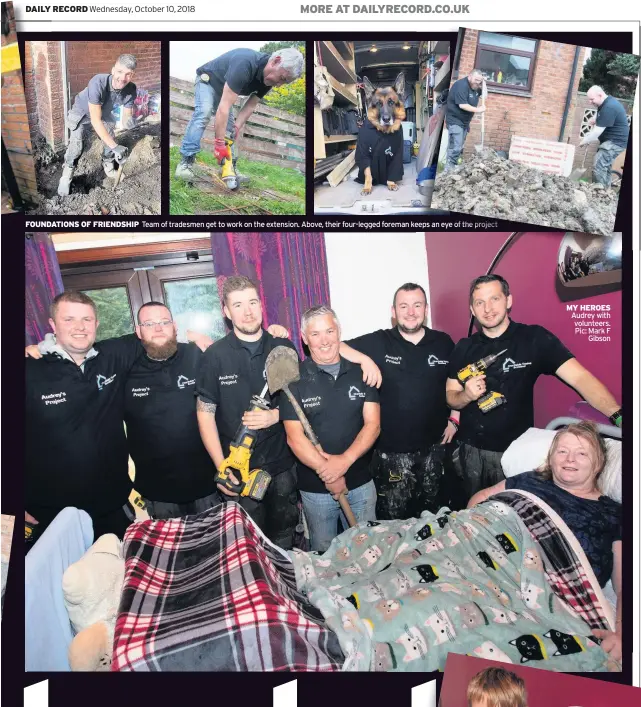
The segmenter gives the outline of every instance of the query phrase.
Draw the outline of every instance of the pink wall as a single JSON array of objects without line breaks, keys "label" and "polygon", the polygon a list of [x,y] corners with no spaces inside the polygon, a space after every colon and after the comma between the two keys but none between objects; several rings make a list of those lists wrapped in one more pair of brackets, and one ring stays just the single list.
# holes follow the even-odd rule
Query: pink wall
[{"label": "pink wall", "polygon": [[[574,335],[574,323],[556,291],[557,282],[556,267],[559,245],[565,233],[540,233],[529,232],[520,236],[504,254],[494,271],[508,280],[513,296],[512,319],[527,324],[539,324],[554,333],[570,350],[581,363],[606,385],[620,402],[622,385],[622,341],[621,291],[571,301],[575,304],[610,304],[611,342],[589,342],[587,336]],[[469,320],[468,292],[471,280],[485,272],[509,233],[425,233],[433,329],[448,332],[455,342],[467,335]],[[570,414],[572,408],[581,398],[576,392],[554,377],[541,376],[535,387],[535,424],[542,428],[554,417]]]},{"label": "pink wall", "polygon": [[439,707],[468,707],[466,697],[468,682],[479,672],[488,667],[499,667],[513,672],[525,681],[528,698],[528,707],[571,707],[575,706],[588,707],[635,707],[641,704],[641,689],[619,685],[600,680],[580,677],[523,666],[516,664],[510,665],[493,661],[450,653],[447,660],[440,697]]}]

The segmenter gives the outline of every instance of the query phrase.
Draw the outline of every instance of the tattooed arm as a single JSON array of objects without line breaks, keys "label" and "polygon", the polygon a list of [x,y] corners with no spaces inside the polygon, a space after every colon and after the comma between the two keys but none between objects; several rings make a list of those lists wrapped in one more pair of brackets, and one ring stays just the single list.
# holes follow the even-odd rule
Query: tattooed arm
[{"label": "tattooed arm", "polygon": [[216,404],[208,402],[198,397],[197,400],[197,417],[201,438],[206,449],[217,469],[224,460],[224,456],[215,420]]}]

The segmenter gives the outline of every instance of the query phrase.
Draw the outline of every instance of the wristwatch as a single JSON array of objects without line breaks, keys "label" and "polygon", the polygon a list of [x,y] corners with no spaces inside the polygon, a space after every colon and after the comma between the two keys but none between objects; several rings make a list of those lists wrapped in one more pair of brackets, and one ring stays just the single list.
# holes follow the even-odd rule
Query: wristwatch
[{"label": "wristwatch", "polygon": [[614,425],[618,427],[622,427],[622,408],[618,410],[609,417],[609,419],[612,423]]}]

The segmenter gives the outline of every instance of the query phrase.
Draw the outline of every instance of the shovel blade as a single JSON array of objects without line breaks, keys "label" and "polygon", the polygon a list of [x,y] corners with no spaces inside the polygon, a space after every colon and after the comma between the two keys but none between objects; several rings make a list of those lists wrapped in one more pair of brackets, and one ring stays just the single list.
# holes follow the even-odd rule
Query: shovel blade
[{"label": "shovel blade", "polygon": [[268,354],[265,364],[265,370],[270,393],[272,394],[299,380],[300,376],[298,356],[295,350],[284,346],[277,346]]}]

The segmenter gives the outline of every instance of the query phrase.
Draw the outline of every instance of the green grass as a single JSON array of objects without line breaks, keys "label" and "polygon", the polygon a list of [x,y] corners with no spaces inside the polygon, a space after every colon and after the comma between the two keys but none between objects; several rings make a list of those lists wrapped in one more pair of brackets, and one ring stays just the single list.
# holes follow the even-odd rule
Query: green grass
[{"label": "green grass", "polygon": [[[262,197],[254,202],[273,214],[282,215],[305,214],[305,176],[297,170],[285,168],[248,160],[240,156],[237,166],[240,173],[251,177],[251,182],[245,187],[241,187],[238,194],[231,193],[214,195],[205,193],[181,180],[174,177],[175,170],[180,158],[179,147],[171,147],[170,152],[170,214],[175,215],[201,214],[216,211],[230,207],[242,208],[245,214],[263,214],[258,209],[251,211],[251,199],[244,198],[243,194],[248,196],[260,194],[261,190],[266,189],[297,197],[297,201],[285,201]],[[210,152],[202,151],[196,159],[196,163],[201,162],[211,167],[220,169],[216,159]]]}]

